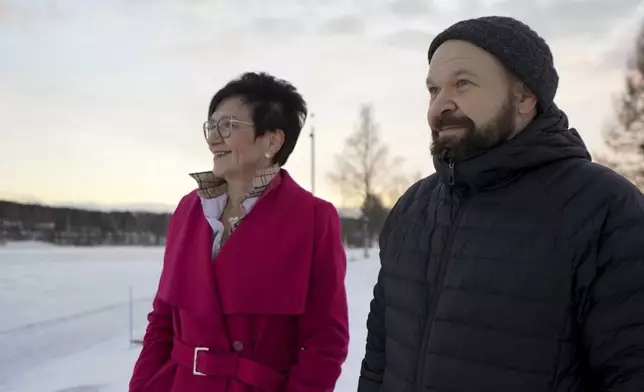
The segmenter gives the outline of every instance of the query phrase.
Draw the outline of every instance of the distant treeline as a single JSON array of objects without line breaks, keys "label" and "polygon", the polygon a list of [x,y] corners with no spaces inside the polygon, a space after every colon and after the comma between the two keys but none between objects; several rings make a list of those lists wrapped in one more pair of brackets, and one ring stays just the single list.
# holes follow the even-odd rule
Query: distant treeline
[{"label": "distant treeline", "polygon": [[[121,211],[100,211],[70,208],[53,207],[33,204],[27,204],[5,201],[0,201],[0,244],[7,241],[39,241],[62,245],[88,246],[103,245],[135,245],[152,246],[165,244],[166,233],[171,213],[161,213]],[[341,214],[341,221],[343,240],[348,247],[363,246],[365,229],[363,218]],[[378,234],[371,231],[371,236]]]},{"label": "distant treeline", "polygon": [[167,213],[112,211],[108,212],[44,206],[4,201],[0,201],[0,241],[21,241],[28,240],[41,241],[63,245],[163,245],[165,241],[166,231],[171,214]]}]

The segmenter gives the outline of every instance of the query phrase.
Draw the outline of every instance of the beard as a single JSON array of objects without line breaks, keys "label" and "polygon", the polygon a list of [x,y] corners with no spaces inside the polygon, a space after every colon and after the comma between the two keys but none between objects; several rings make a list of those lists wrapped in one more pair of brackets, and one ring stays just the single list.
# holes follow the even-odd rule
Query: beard
[{"label": "beard", "polygon": [[[436,122],[436,127],[432,127],[432,136],[431,155],[439,157],[447,155],[456,160],[462,160],[475,156],[509,140],[514,133],[515,105],[508,99],[493,119],[487,123],[477,127],[472,119],[464,115],[456,116],[451,112],[444,112]],[[464,134],[450,135],[439,135],[438,128],[450,126],[464,129]]]}]

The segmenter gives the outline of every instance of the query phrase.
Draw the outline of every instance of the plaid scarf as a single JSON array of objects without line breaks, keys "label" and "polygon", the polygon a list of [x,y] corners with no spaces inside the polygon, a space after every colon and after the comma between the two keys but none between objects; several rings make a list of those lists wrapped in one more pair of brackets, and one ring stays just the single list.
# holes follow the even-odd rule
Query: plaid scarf
[{"label": "plaid scarf", "polygon": [[[196,180],[198,187],[198,193],[199,197],[208,199],[220,196],[227,192],[227,182],[222,178],[215,176],[212,171],[204,172],[190,173],[189,175]],[[244,198],[242,202],[247,199],[261,195],[262,193],[270,183],[275,176],[279,173],[280,169],[279,165],[275,165],[268,168],[258,171],[253,179],[253,186],[251,190]]]},{"label": "plaid scarf", "polygon": [[[280,172],[280,165],[275,165],[268,168],[258,171],[253,179],[253,186],[249,193],[243,198],[241,207],[243,215],[237,219],[228,219],[231,226],[231,233],[235,230],[248,213],[243,204],[244,201],[254,197],[259,197],[268,186],[274,177]],[[227,187],[226,181],[222,178],[215,176],[211,171],[206,172],[189,173],[189,175],[198,183],[198,193],[199,197],[206,199],[216,198],[226,193]]]}]

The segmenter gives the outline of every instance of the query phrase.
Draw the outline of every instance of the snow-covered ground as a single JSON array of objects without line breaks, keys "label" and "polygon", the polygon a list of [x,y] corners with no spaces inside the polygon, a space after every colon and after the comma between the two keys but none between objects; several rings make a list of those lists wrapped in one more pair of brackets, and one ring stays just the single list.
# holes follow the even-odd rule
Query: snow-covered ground
[{"label": "snow-covered ground", "polygon": [[[34,243],[28,243],[0,246],[0,392],[117,392],[126,391],[133,364],[141,348],[130,345],[130,314],[132,314],[134,337],[140,337],[146,326],[146,317],[158,282],[163,252],[163,248],[85,248],[57,247]],[[355,391],[361,359],[364,352],[365,321],[379,265],[376,251],[372,250],[370,259],[364,259],[361,251],[350,251],[347,284],[349,297],[351,332],[350,353],[337,386],[336,392]],[[130,292],[133,299],[132,312],[130,308]]]}]

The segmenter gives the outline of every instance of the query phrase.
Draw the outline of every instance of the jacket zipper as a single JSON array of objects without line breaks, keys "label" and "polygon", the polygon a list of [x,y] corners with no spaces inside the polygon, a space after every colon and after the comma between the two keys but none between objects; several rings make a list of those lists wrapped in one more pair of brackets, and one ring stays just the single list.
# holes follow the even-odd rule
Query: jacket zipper
[{"label": "jacket zipper", "polygon": [[[435,310],[443,290],[447,269],[450,259],[449,255],[452,249],[455,235],[456,229],[464,211],[466,206],[469,201],[469,197],[465,197],[461,204],[458,208],[458,212],[453,222],[449,235],[447,245],[441,256],[441,261],[438,274],[434,283],[435,289],[431,299],[425,325],[423,331],[422,339],[419,354],[416,378],[416,388],[419,392],[424,390],[423,384],[423,372],[426,360],[426,353],[433,322]],[[454,167],[454,160],[449,160],[449,177],[448,181],[451,187],[455,184]],[[458,197],[455,194],[454,201]]]},{"label": "jacket zipper", "polygon": [[454,164],[454,160],[450,160],[448,164],[449,170],[449,177],[448,182],[450,186],[453,186],[455,183]]}]

